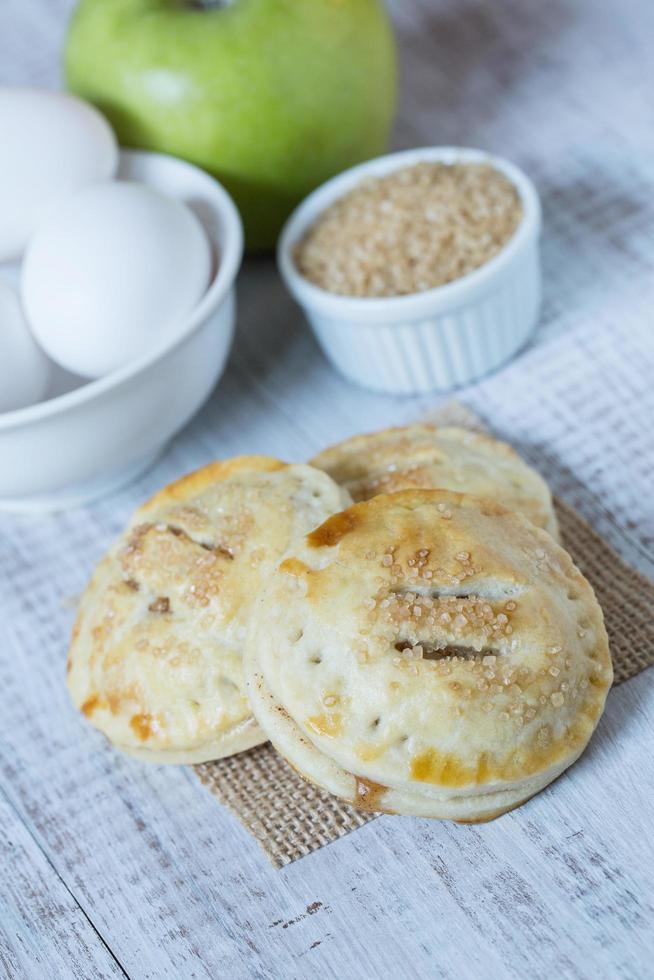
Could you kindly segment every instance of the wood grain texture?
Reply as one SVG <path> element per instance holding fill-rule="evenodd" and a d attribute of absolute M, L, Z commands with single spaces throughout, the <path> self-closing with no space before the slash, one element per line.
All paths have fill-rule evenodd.
<path fill-rule="evenodd" d="M 237 338 L 228 371 L 208 405 L 147 474 L 107 500 L 73 513 L 40 519 L 0 518 L 0 779 L 2 786 L 2 967 L 9 977 L 129 976 L 135 978 L 437 978 L 571 978 L 644 980 L 653 961 L 654 674 L 648 671 L 614 691 L 591 748 L 573 769 L 526 806 L 494 823 L 474 828 L 385 816 L 280 872 L 273 871 L 256 844 L 186 770 L 143 766 L 114 753 L 71 709 L 62 683 L 70 615 L 62 600 L 81 591 L 91 567 L 137 503 L 176 475 L 218 456 L 260 451 L 298 460 L 351 433 L 417 418 L 440 402 L 437 396 L 397 399 L 361 392 L 340 379 L 325 362 L 268 260 L 251 260 L 240 278 Z M 619 9 L 590 0 L 488 4 L 482 0 L 399 0 L 392 5 L 401 41 L 404 86 L 397 146 L 453 142 L 485 147 L 511 156 L 534 176 L 544 198 L 546 294 L 540 330 L 523 355 L 500 373 L 466 389 L 462 396 L 497 432 L 509 438 L 621 553 L 651 577 L 654 572 L 653 442 L 654 372 L 651 314 L 654 303 L 654 129 L 651 125 L 650 46 L 654 9 L 646 0 L 624 0 Z M 59 49 L 72 0 L 4 0 L 0 5 L 0 83 L 55 85 L 58 81 Z"/>
<path fill-rule="evenodd" d="M 9 977 L 31 976 L 74 977 L 80 980 L 99 980 L 126 976 L 120 965 L 87 918 L 68 887 L 59 877 L 41 848 L 4 795 L 0 791 L 0 867 L 2 871 L 0 882 L 0 974 Z"/>

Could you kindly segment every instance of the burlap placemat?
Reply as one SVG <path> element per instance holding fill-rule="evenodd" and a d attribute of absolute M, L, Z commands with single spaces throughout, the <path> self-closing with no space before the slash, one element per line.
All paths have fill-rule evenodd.
<path fill-rule="evenodd" d="M 267 744 L 230 758 L 193 767 L 200 779 L 220 802 L 228 807 L 258 841 L 275 866 L 281 867 L 306 855 L 376 818 L 375 814 L 358 811 L 305 781 Z M 626 564 L 608 544 L 571 508 L 557 500 L 556 505 L 563 543 L 594 588 L 603 610 L 611 647 L 616 684 L 622 683 L 654 663 L 654 583 Z M 457 424 L 476 429 L 484 429 L 482 421 L 459 403 L 451 403 L 432 415 L 430 420 L 443 424 Z"/>

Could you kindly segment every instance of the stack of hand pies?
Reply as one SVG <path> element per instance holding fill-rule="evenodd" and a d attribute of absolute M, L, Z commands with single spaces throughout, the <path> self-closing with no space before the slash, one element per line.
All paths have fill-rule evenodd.
<path fill-rule="evenodd" d="M 591 587 L 559 544 L 550 493 L 543 479 L 502 442 L 461 429 L 419 424 L 354 438 L 322 452 L 308 465 L 288 465 L 266 456 L 243 457 L 211 464 L 167 487 L 137 511 L 125 532 L 98 566 L 81 602 L 68 661 L 70 695 L 83 714 L 121 750 L 155 762 L 192 763 L 229 756 L 267 740 L 308 780 L 365 809 L 467 821 L 487 820 L 515 807 L 543 788 L 579 757 L 599 720 L 613 675 L 602 614 Z"/>

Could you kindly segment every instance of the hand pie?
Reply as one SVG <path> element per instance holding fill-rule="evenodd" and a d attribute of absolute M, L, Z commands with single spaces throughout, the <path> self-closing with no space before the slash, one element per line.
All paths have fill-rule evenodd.
<path fill-rule="evenodd" d="M 365 435 L 359 435 L 322 451 L 312 461 L 312 465 L 324 470 L 338 483 L 346 487 L 355 501 L 366 500 L 378 494 L 416 488 L 454 490 L 492 499 L 509 509 L 522 513 L 538 526 L 544 528 L 558 539 L 558 530 L 548 486 L 539 474 L 524 462 L 510 446 L 491 437 L 455 427 L 439 427 L 423 422 L 400 428 L 392 428 Z"/>
<path fill-rule="evenodd" d="M 485 821 L 514 808 L 547 785 L 579 757 L 598 722 L 613 677 L 603 616 L 590 585 L 551 536 L 521 516 L 489 501 L 445 490 L 411 490 L 372 498 L 329 518 L 286 557 L 254 611 L 245 649 L 245 672 L 253 713 L 278 750 L 305 778 L 361 808 L 463 821 Z"/>
<path fill-rule="evenodd" d="M 68 686 L 73 700 L 89 720 L 123 751 L 157 762 L 189 763 L 210 760 L 240 751 L 266 740 L 251 714 L 244 690 L 242 671 L 242 646 L 250 608 L 287 548 L 331 514 L 349 504 L 349 497 L 325 473 L 303 465 L 286 465 L 272 458 L 252 456 L 211 464 L 167 487 L 137 511 L 126 531 L 99 565 L 81 601 L 70 650 Z"/>

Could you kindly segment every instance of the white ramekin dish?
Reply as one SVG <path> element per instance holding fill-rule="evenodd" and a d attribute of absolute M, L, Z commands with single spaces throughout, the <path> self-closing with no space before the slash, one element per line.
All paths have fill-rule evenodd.
<path fill-rule="evenodd" d="M 322 348 L 335 367 L 350 380 L 374 391 L 396 394 L 415 394 L 434 390 L 447 391 L 471 381 L 501 366 L 525 343 L 537 321 L 540 304 L 541 284 L 539 244 L 541 213 L 538 195 L 530 179 L 512 163 L 481 151 L 454 147 L 412 149 L 378 158 L 345 171 L 310 194 L 291 215 L 282 232 L 278 247 L 278 267 L 288 288 L 302 308 Z M 523 208 L 523 218 L 514 235 L 494 258 L 465 277 L 440 287 L 406 296 L 386 298 L 356 298 L 334 294 L 314 285 L 299 273 L 293 259 L 293 250 L 315 220 L 330 205 L 366 178 L 380 176 L 424 161 L 489 163 L 507 176 L 519 193 Z"/>
<path fill-rule="evenodd" d="M 242 259 L 243 237 L 240 216 L 231 198 L 218 182 L 198 168 L 172 157 L 141 151 L 123 151 L 118 179 L 141 181 L 187 203 L 199 217 L 209 235 L 214 254 L 213 278 L 204 296 L 173 337 L 117 371 L 41 403 L 0 415 L 0 509 L 27 512 L 62 509 L 92 500 L 130 480 L 151 463 L 169 439 L 190 419 L 210 394 L 224 368 L 232 340 L 235 316 L 234 282 Z"/>

